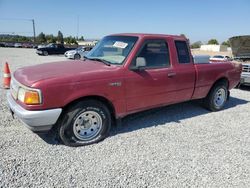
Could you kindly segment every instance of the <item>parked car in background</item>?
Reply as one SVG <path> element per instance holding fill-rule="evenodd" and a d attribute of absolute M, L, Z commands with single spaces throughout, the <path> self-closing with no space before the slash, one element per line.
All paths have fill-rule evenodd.
<path fill-rule="evenodd" d="M 20 43 L 15 43 L 14 46 L 16 48 L 22 48 L 22 44 Z"/>
<path fill-rule="evenodd" d="M 3 42 L 1 42 L 0 45 L 0 47 L 5 47 L 5 43 Z"/>
<path fill-rule="evenodd" d="M 64 54 L 66 51 L 76 49 L 74 48 L 65 48 L 63 44 L 60 44 L 52 43 L 50 44 L 46 45 L 48 46 L 42 47 L 37 49 L 36 52 L 38 55 L 42 55 L 46 56 L 52 54 Z"/>
<path fill-rule="evenodd" d="M 220 55 L 216 55 L 212 57 L 211 56 L 210 61 L 214 62 L 225 61 L 230 60 L 230 57 L 228 56 Z"/>
<path fill-rule="evenodd" d="M 48 63 L 22 68 L 15 71 L 13 75 L 10 90 L 7 94 L 7 98 L 10 109 L 15 114 L 34 131 L 49 131 L 54 127 L 59 137 L 64 144 L 71 146 L 78 146 L 92 144 L 101 141 L 108 135 L 112 123 L 115 119 L 119 120 L 127 115 L 144 110 L 196 99 L 203 99 L 204 106 L 211 111 L 217 111 L 223 109 L 229 97 L 229 90 L 233 88 L 239 83 L 241 71 L 241 64 L 228 61 L 220 63 L 207 63 L 207 57 L 202 57 L 202 62 L 194 62 L 189 47 L 189 43 L 186 38 L 181 36 L 152 34 L 118 34 L 104 37 L 86 56 L 83 60 L 69 61 Z"/>
<path fill-rule="evenodd" d="M 229 39 L 230 45 L 232 49 L 232 53 L 234 58 L 234 60 L 239 61 L 241 64 L 242 62 L 242 69 L 240 85 L 249 85 L 250 87 L 250 35 L 247 35 L 243 36 L 236 36 Z"/>
<path fill-rule="evenodd" d="M 31 43 L 23 43 L 22 46 L 24 48 L 33 48 L 35 46 Z"/>
<path fill-rule="evenodd" d="M 10 42 L 6 42 L 5 45 L 5 47 L 15 47 L 14 44 L 15 43 Z"/>
<path fill-rule="evenodd" d="M 80 47 L 74 50 L 72 50 L 66 51 L 64 55 L 69 59 L 80 59 L 84 57 L 92 48 L 93 47 Z"/>

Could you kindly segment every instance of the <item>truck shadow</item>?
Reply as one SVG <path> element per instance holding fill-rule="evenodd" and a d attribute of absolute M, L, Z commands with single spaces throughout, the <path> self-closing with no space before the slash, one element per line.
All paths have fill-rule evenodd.
<path fill-rule="evenodd" d="M 159 126 L 172 122 L 180 123 L 181 121 L 182 120 L 205 114 L 212 113 L 212 112 L 207 110 L 203 108 L 200 100 L 196 100 L 198 101 L 191 101 L 173 105 L 154 109 L 142 112 L 127 116 L 127 117 L 123 118 L 122 122 L 122 126 L 112 128 L 110 136 L 114 136 L 118 134 L 135 131 L 140 129 Z M 249 102 L 250 102 L 245 100 L 233 97 L 230 97 L 230 99 L 226 104 L 224 108 L 224 110 L 226 110 L 236 106 L 245 104 Z"/>
<path fill-rule="evenodd" d="M 113 126 L 110 133 L 110 136 L 114 136 L 120 134 L 128 132 L 132 132 L 140 129 L 159 126 L 163 125 L 170 122 L 175 122 L 180 123 L 182 120 L 209 113 L 211 112 L 202 107 L 201 103 L 198 99 L 197 101 L 193 101 L 176 104 L 164 107 L 158 108 L 153 109 L 131 115 L 128 116 L 122 119 L 122 126 Z M 53 130 L 48 133 L 40 133 L 37 135 L 47 143 L 54 145 L 60 145 L 60 143 L 56 136 L 55 130 Z M 230 97 L 230 99 L 227 103 L 224 109 L 225 110 L 236 106 L 245 104 L 249 102 L 245 100 L 233 97 Z"/>

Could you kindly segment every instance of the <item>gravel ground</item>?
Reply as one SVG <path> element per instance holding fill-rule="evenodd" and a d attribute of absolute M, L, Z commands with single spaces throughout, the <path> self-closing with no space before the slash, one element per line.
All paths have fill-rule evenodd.
<path fill-rule="evenodd" d="M 148 111 L 129 116 L 123 119 L 123 126 L 112 129 L 110 137 L 99 143 L 85 147 L 71 148 L 57 143 L 51 135 L 38 136 L 27 129 L 16 119 L 12 119 L 7 107 L 5 96 L 6 91 L 1 88 L 0 105 L 0 187 L 131 187 L 249 187 L 250 183 L 250 125 L 249 121 L 250 107 L 250 88 L 235 89 L 231 90 L 231 98 L 223 111 L 212 113 L 204 109 L 196 102 L 188 102 Z M 8 61 L 12 71 L 19 67 L 33 64 L 66 59 L 56 56 L 42 57 L 35 54 L 33 49 L 8 49 L 0 48 L 0 63 Z"/>

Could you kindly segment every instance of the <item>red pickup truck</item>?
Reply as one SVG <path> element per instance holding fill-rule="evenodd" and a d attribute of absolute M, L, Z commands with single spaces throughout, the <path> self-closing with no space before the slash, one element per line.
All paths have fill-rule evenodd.
<path fill-rule="evenodd" d="M 236 86 L 240 81 L 241 65 L 230 62 L 216 63 L 200 63 L 194 62 L 186 38 L 180 36 L 151 34 L 116 34 L 105 37 L 81 60 L 49 63 L 21 68 L 14 72 L 10 90 L 7 94 L 7 98 L 11 112 L 15 114 L 34 132 L 45 131 L 55 128 L 61 141 L 65 144 L 71 146 L 77 146 L 95 143 L 105 138 L 108 134 L 113 120 L 117 120 L 129 114 L 153 108 L 195 99 L 203 99 L 205 107 L 212 111 L 222 110 L 229 96 L 229 90 Z"/>

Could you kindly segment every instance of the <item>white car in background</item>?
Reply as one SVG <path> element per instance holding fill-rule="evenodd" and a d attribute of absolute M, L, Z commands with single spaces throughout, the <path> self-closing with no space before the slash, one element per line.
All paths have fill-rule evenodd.
<path fill-rule="evenodd" d="M 84 56 L 93 48 L 91 47 L 80 47 L 74 50 L 72 50 L 66 51 L 64 55 L 69 59 L 80 59 L 84 57 L 82 56 Z"/>
<path fill-rule="evenodd" d="M 230 60 L 230 57 L 228 56 L 220 55 L 216 55 L 212 57 L 211 56 L 210 61 L 225 61 Z"/>
<path fill-rule="evenodd" d="M 14 46 L 16 48 L 22 48 L 22 44 L 20 43 L 15 43 Z"/>

